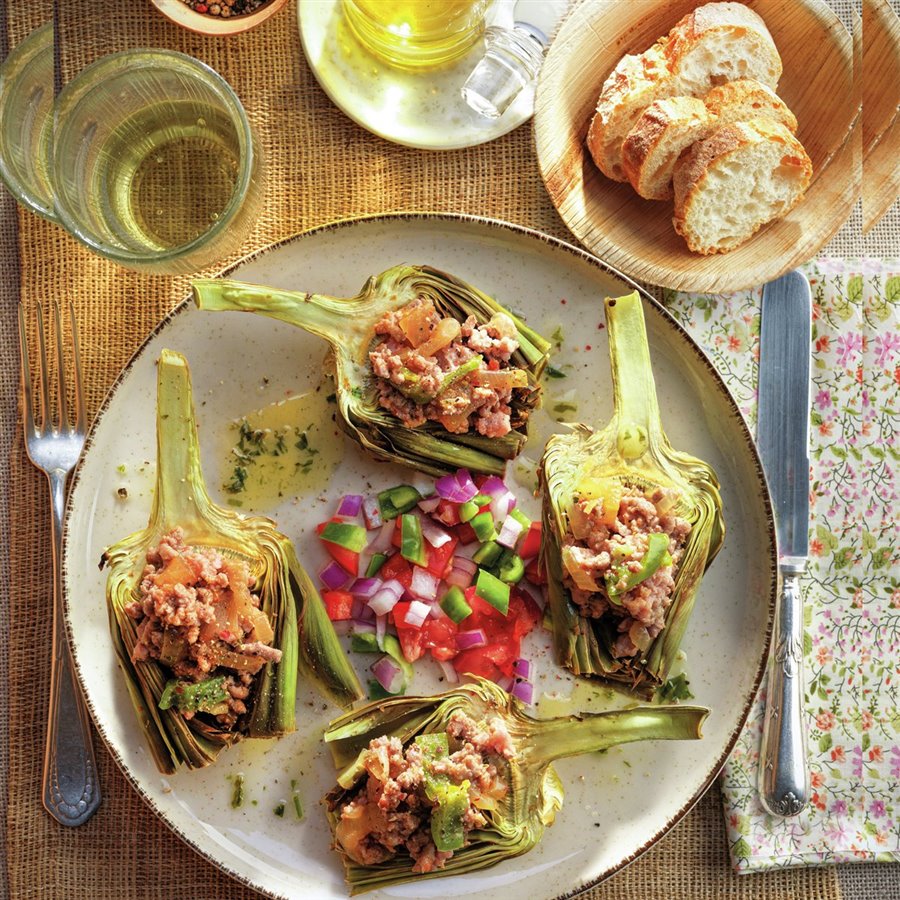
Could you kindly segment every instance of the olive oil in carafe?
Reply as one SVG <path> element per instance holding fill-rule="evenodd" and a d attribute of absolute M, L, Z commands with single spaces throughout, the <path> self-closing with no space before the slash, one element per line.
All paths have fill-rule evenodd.
<path fill-rule="evenodd" d="M 115 243 L 138 249 L 151 248 L 162 251 L 182 247 L 208 232 L 231 202 L 237 184 L 240 150 L 235 129 L 223 113 L 201 102 L 180 101 L 162 103 L 148 107 L 126 120 L 112 132 L 101 148 L 102 164 L 94 168 L 97 194 L 103 201 L 97 206 L 98 224 Z"/>

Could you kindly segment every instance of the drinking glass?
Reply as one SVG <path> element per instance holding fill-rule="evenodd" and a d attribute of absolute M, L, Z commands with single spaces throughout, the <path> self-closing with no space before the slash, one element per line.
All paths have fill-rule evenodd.
<path fill-rule="evenodd" d="M 260 205 L 263 174 L 259 149 L 243 107 L 229 84 L 205 63 L 173 51 L 137 49 L 104 56 L 78 74 L 58 95 L 51 172 L 56 215 L 61 225 L 93 251 L 130 268 L 169 274 L 194 272 L 235 250 L 245 237 Z"/>
<path fill-rule="evenodd" d="M 48 173 L 52 138 L 53 80 L 53 27 L 51 23 L 31 32 L 26 39 L 10 52 L 0 69 L 0 176 L 18 202 L 36 214 L 55 221 L 52 191 Z"/>

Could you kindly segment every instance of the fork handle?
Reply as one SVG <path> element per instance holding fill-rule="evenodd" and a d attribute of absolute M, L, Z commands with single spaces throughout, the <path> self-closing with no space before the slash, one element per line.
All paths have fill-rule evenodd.
<path fill-rule="evenodd" d="M 75 682 L 71 655 L 65 631 L 62 604 L 62 524 L 67 473 L 52 470 L 49 474 L 52 514 L 51 522 L 53 569 L 53 641 L 51 667 L 50 694 L 44 762 L 42 797 L 44 807 L 57 821 L 66 826 L 82 825 L 95 813 L 101 802 L 100 789 L 92 743 L 89 717 L 83 699 Z"/>

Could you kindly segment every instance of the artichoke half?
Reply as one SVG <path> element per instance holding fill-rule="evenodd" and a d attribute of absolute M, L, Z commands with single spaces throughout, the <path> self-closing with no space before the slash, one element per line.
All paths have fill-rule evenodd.
<path fill-rule="evenodd" d="M 605 301 L 613 382 L 614 414 L 608 425 L 599 433 L 584 425 L 575 425 L 571 433 L 552 436 L 546 446 L 540 466 L 544 536 L 542 554 L 548 577 L 548 591 L 557 661 L 578 675 L 597 676 L 648 700 L 667 679 L 687 625 L 702 576 L 722 546 L 725 528 L 717 478 L 711 467 L 703 461 L 672 448 L 663 430 L 652 369 L 641 300 L 637 293 Z M 666 610 L 664 627 L 643 650 L 631 657 L 613 656 L 612 649 L 617 636 L 609 616 L 584 617 L 563 581 L 565 570 L 563 559 L 566 534 L 571 534 L 571 512 L 586 484 L 617 484 L 616 490 L 635 490 L 649 494 L 660 489 L 675 501 L 669 512 L 691 525 L 675 574 L 670 606 Z"/>
<path fill-rule="evenodd" d="M 333 353 L 339 422 L 352 439 L 381 459 L 396 462 L 436 476 L 464 468 L 474 472 L 502 474 L 506 461 L 519 455 L 527 438 L 527 418 L 540 401 L 540 379 L 549 358 L 550 343 L 486 294 L 452 276 L 431 267 L 399 265 L 370 278 L 357 296 L 345 299 L 266 287 L 219 279 L 199 279 L 192 283 L 193 297 L 199 309 L 257 312 L 298 326 L 329 341 Z M 527 374 L 527 387 L 513 391 L 511 422 L 514 430 L 499 438 L 470 433 L 453 434 L 434 421 L 412 429 L 378 405 L 377 385 L 368 357 L 375 340 L 375 325 L 389 312 L 402 308 L 418 298 L 429 298 L 442 317 L 453 317 L 462 323 L 470 314 L 482 325 L 496 313 L 506 313 L 515 324 L 519 346 L 509 362 Z"/>
<path fill-rule="evenodd" d="M 338 828 L 342 806 L 356 794 L 367 773 L 359 761 L 372 740 L 381 736 L 396 737 L 405 747 L 422 735 L 446 733 L 451 716 L 459 710 L 480 724 L 499 717 L 510 737 L 514 753 L 508 761 L 496 756 L 492 759 L 508 788 L 494 809 L 484 809 L 487 825 L 469 832 L 464 846 L 447 859 L 443 867 L 427 873 L 414 874 L 410 857 L 404 850 L 382 863 L 365 866 L 352 860 L 336 838 L 335 846 L 342 858 L 352 894 L 422 879 L 472 872 L 522 854 L 535 847 L 563 804 L 565 790 L 551 762 L 566 757 L 604 750 L 615 745 L 644 740 L 700 739 L 702 725 L 710 710 L 697 706 L 656 706 L 567 716 L 540 720 L 527 715 L 521 702 L 494 684 L 481 678 L 433 697 L 406 697 L 373 702 L 333 721 L 324 736 L 339 772 L 337 785 L 325 798 L 328 819 L 333 832 Z"/>
<path fill-rule="evenodd" d="M 266 517 L 245 517 L 213 504 L 207 492 L 202 473 L 189 370 L 185 358 L 177 353 L 164 349 L 158 362 L 157 431 L 157 480 L 149 525 L 108 548 L 100 565 L 108 564 L 107 603 L 113 641 L 141 727 L 146 733 L 154 760 L 161 772 L 172 773 L 182 762 L 192 769 L 211 764 L 222 749 L 243 737 L 276 737 L 295 730 L 295 703 L 298 665 L 325 697 L 346 708 L 362 696 L 360 685 L 339 643 L 316 588 L 299 563 L 291 543 Z M 274 635 L 271 645 L 282 652 L 280 662 L 267 662 L 254 677 L 245 712 L 232 727 L 224 727 L 215 717 L 198 714 L 188 719 L 170 702 L 171 688 L 159 707 L 172 671 L 154 659 L 132 661 L 139 638 L 137 622 L 125 610 L 139 598 L 139 587 L 149 550 L 175 528 L 180 528 L 189 547 L 214 549 L 224 558 L 244 562 L 255 582 L 253 589 Z M 236 653 L 230 660 L 241 664 Z"/>

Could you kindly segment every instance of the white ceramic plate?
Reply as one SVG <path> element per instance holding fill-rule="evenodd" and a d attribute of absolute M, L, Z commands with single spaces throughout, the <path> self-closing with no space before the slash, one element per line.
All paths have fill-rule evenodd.
<path fill-rule="evenodd" d="M 364 50 L 345 23 L 340 0 L 304 0 L 298 4 L 298 20 L 303 48 L 308 62 L 320 85 L 329 97 L 350 119 L 378 136 L 398 144 L 422 149 L 445 150 L 475 146 L 502 136 L 530 119 L 534 110 L 535 84 L 527 85 L 506 111 L 498 119 L 487 119 L 470 109 L 460 95 L 460 89 L 485 52 L 484 43 L 481 39 L 465 55 L 449 64 L 422 71 L 406 71 L 392 66 Z M 486 23 L 511 27 L 513 1 L 505 0 L 491 9 Z"/>
<path fill-rule="evenodd" d="M 165 778 L 158 774 L 144 744 L 108 637 L 103 575 L 96 566 L 104 548 L 147 522 L 155 465 L 155 361 L 164 346 L 186 354 L 192 369 L 205 473 L 214 499 L 225 501 L 223 452 L 229 422 L 254 408 L 319 384 L 324 344 L 296 328 L 261 317 L 232 313 L 202 313 L 185 303 L 161 324 L 120 376 L 96 420 L 71 493 L 66 528 L 65 576 L 68 625 L 78 673 L 97 727 L 120 766 L 153 810 L 192 847 L 236 878 L 272 896 L 309 900 L 347 895 L 319 802 L 333 776 L 329 755 L 319 741 L 322 728 L 335 713 L 301 686 L 298 699 L 299 732 L 276 743 L 247 741 L 222 754 L 215 767 Z M 634 859 L 685 814 L 717 775 L 743 723 L 763 670 L 775 587 L 775 551 L 771 515 L 756 454 L 740 415 L 710 363 L 669 315 L 648 298 L 646 316 L 664 422 L 673 444 L 711 462 L 720 476 L 728 533 L 724 548 L 704 580 L 684 648 L 686 669 L 697 701 L 712 708 L 702 742 L 632 745 L 558 764 L 567 793 L 566 804 L 541 844 L 527 855 L 480 873 L 393 888 L 377 897 L 552 898 L 580 891 Z M 350 297 L 370 275 L 401 262 L 433 264 L 471 282 L 527 316 L 530 324 L 549 334 L 562 325 L 564 342 L 554 364 L 569 367 L 569 378 L 548 382 L 550 409 L 564 392 L 574 391 L 580 418 L 604 423 L 612 408 L 602 297 L 630 291 L 634 286 L 589 255 L 549 238 L 500 223 L 448 217 L 410 216 L 368 219 L 329 227 L 287 241 L 237 266 L 233 278 Z M 378 489 L 401 481 L 402 470 L 373 463 L 349 442 L 340 468 L 311 494 L 266 510 L 295 541 L 301 560 L 314 572 L 325 561 L 312 531 L 341 495 L 369 483 Z M 538 687 L 567 695 L 572 681 L 551 662 L 544 633 L 529 638 L 528 652 L 536 661 Z M 276 817 L 272 811 L 280 800 L 290 800 L 290 779 L 298 779 L 306 818 Z M 230 808 L 231 774 L 245 774 L 247 802 L 241 809 Z M 537 459 L 547 429 L 558 426 L 545 416 L 535 423 L 540 434 L 526 453 Z M 436 683 L 422 673 L 413 687 L 429 693 Z M 599 701 L 580 692 L 577 704 L 597 710 Z M 127 501 L 116 495 L 127 486 Z"/>

